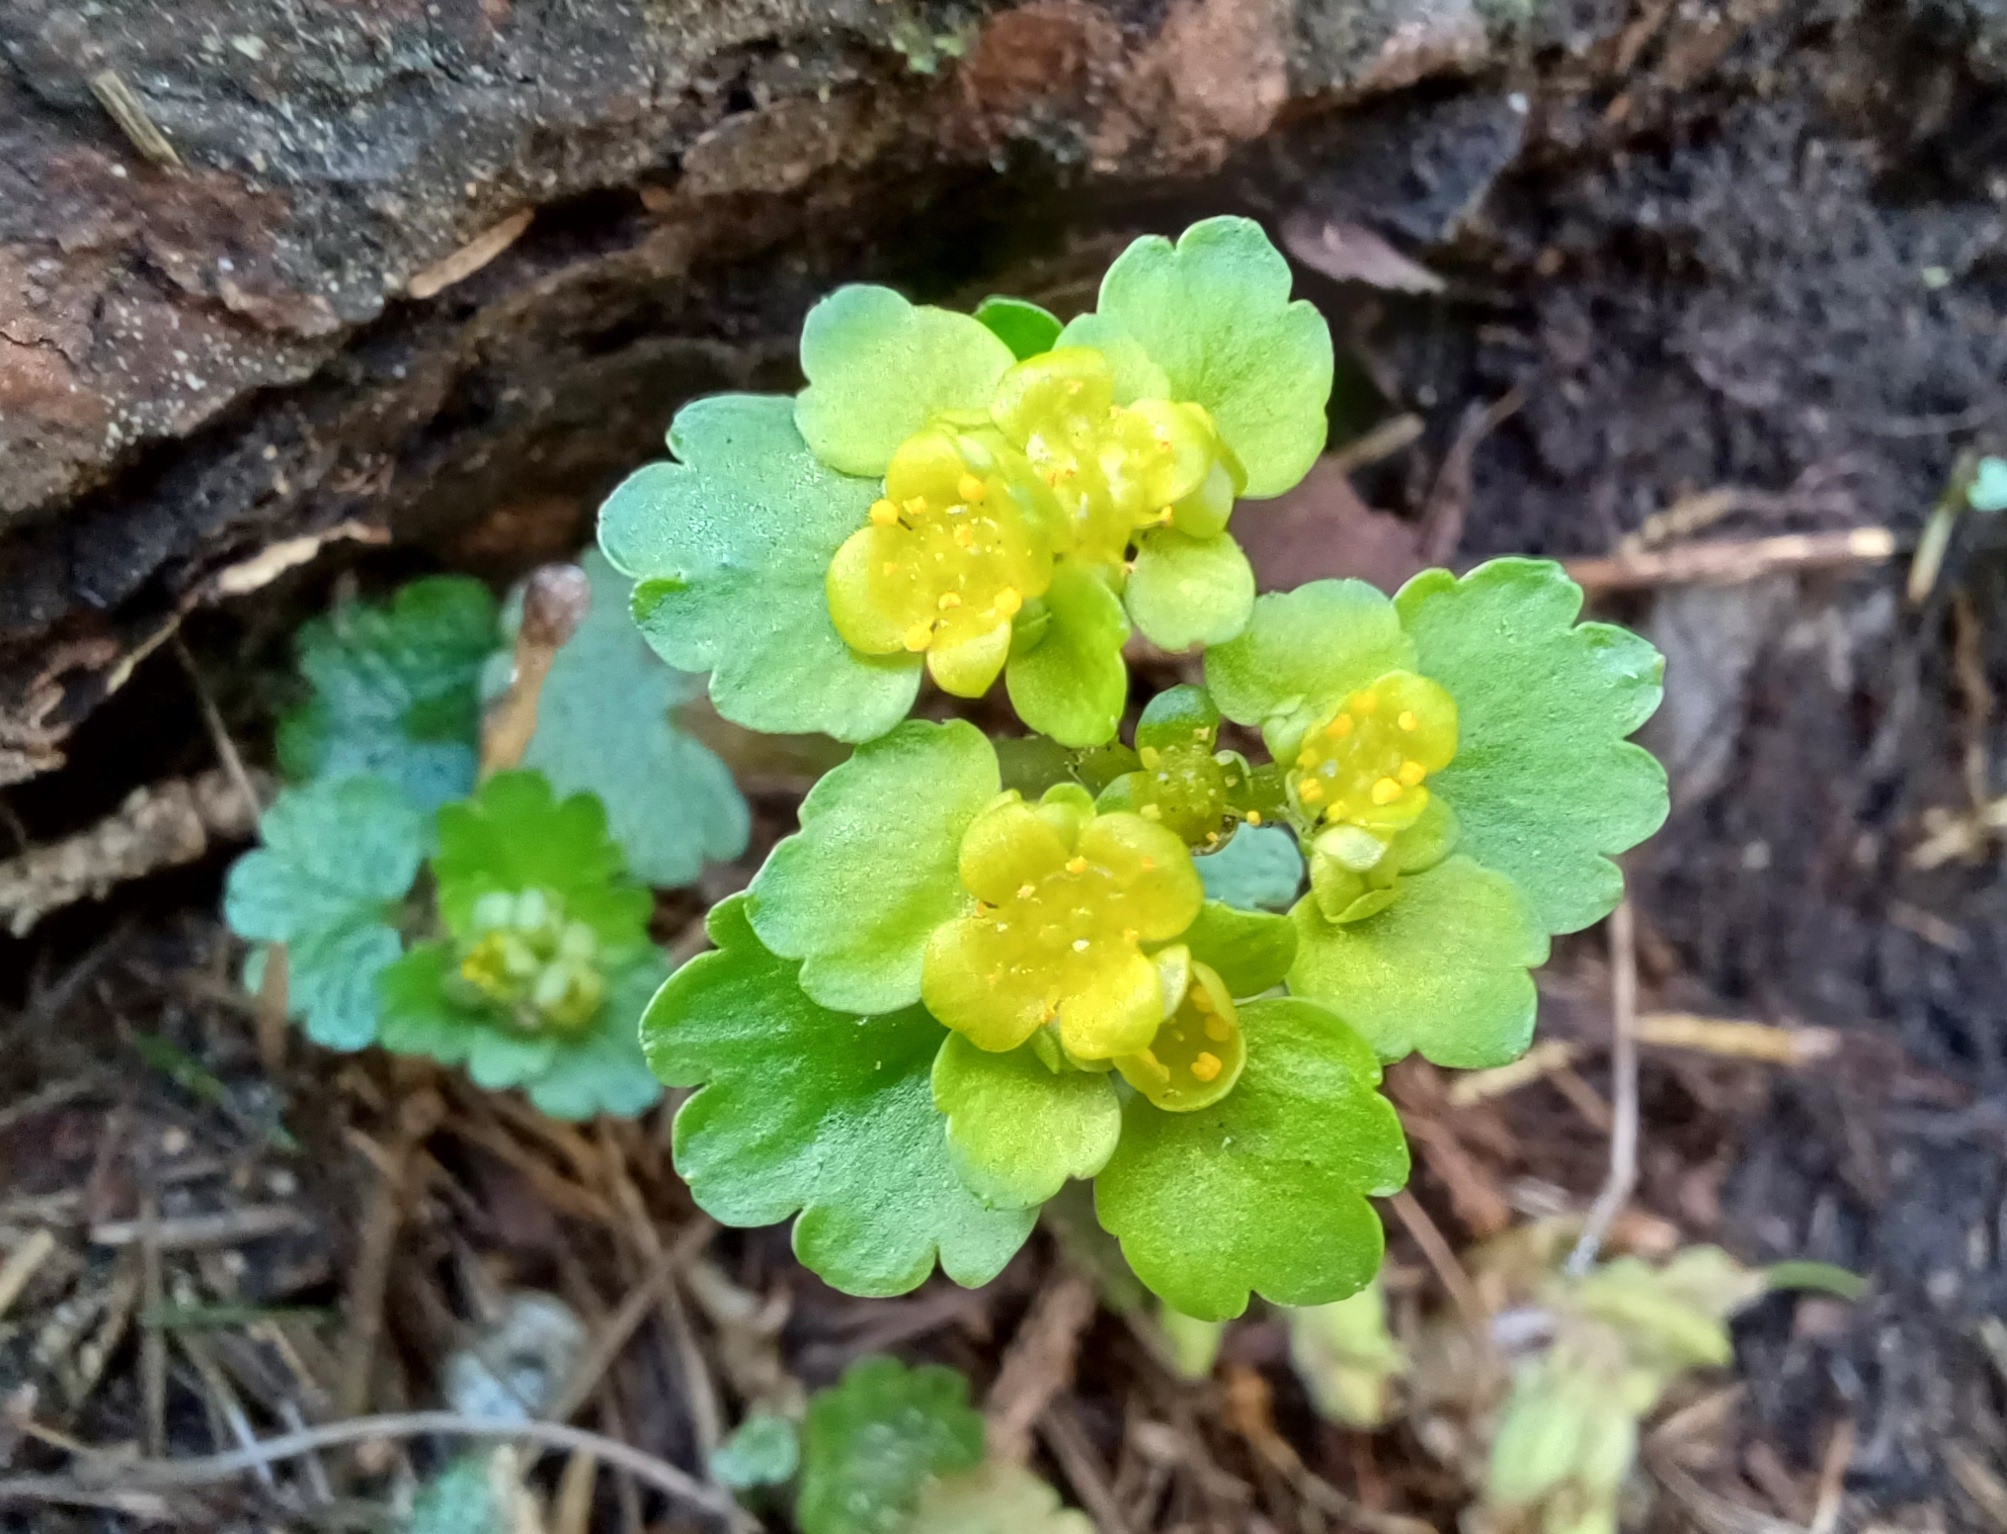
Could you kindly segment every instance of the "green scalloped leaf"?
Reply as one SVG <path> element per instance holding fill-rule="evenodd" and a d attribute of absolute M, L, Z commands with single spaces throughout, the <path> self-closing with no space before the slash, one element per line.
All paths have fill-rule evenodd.
<path fill-rule="evenodd" d="M 1348 1021 L 1388 1061 L 1416 1051 L 1440 1066 L 1486 1069 L 1517 1058 L 1531 1043 L 1537 998 L 1530 970 L 1547 959 L 1548 943 L 1514 881 L 1460 853 L 1424 873 L 1404 877 L 1395 902 L 1376 915 L 1345 924 L 1330 923 L 1319 911 L 1314 897 L 1305 897 L 1292 912 L 1298 934 L 1297 958 L 1288 978 L 1292 992 L 1324 1002 Z"/>
<path fill-rule="evenodd" d="M 1121 1109 L 1109 1074 L 1049 1068 L 1029 1044 L 1001 1054 L 982 1051 L 960 1034 L 951 1034 L 941 1047 L 931 1074 L 935 1106 L 946 1116 L 949 1156 L 966 1187 L 985 1203 L 998 1208 L 1035 1208 L 1054 1196 L 1069 1178 L 1090 1179 L 1106 1164 L 1120 1134 Z"/>
<path fill-rule="evenodd" d="M 863 1014 L 887 1013 L 919 1002 L 922 953 L 933 930 L 970 910 L 972 900 L 961 884 L 958 861 L 962 834 L 978 812 L 1001 791 L 996 754 L 980 731 L 965 721 L 910 721 L 867 745 L 818 781 L 799 807 L 800 830 L 777 845 L 750 886 L 750 918 L 763 943 L 777 955 L 802 962 L 801 984 L 821 1004 Z"/>
<path fill-rule="evenodd" d="M 1010 657 L 1006 669 L 1006 688 L 1014 709 L 1026 725 L 1066 746 L 1079 749 L 1103 745 L 1115 738 L 1127 700 L 1128 677 L 1122 651 L 1131 629 L 1121 601 L 1095 571 L 1064 560 L 1056 568 L 1045 600 L 1049 619 L 1034 646 Z"/>
<path fill-rule="evenodd" d="M 425 815 L 472 789 L 476 776 L 481 670 L 496 641 L 497 606 L 486 586 L 468 577 L 436 576 L 405 584 L 387 604 L 353 602 L 302 626 L 295 640 L 301 671 L 314 689 L 310 700 L 280 721 L 275 744 L 286 775 L 300 781 L 376 775 L 392 783 Z"/>
<path fill-rule="evenodd" d="M 1297 947 L 1297 930 L 1288 916 L 1268 912 L 1238 909 L 1215 900 L 1206 900 L 1196 921 L 1179 940 L 1190 949 L 1193 960 L 1207 965 L 1219 974 L 1233 998 L 1253 997 L 1283 983 L 1293 963 Z"/>
<path fill-rule="evenodd" d="M 744 852 L 749 834 L 749 812 L 727 766 L 705 746 L 671 724 L 670 709 L 702 692 L 702 679 L 666 666 L 636 631 L 629 609 L 630 582 L 595 547 L 579 556 L 592 592 L 591 606 L 572 638 L 557 652 L 539 698 L 535 732 L 522 758 L 522 766 L 541 771 L 558 793 L 591 792 L 604 805 L 610 830 L 635 878 L 655 887 L 672 887 L 695 882 L 707 861 L 730 861 Z M 521 617 L 518 600 L 507 626 L 511 636 Z"/>
<path fill-rule="evenodd" d="M 1448 689 L 1458 705 L 1461 741 L 1456 758 L 1428 783 L 1458 814 L 1460 851 L 1516 881 L 1547 932 L 1581 930 L 1607 914 L 1622 897 L 1622 873 L 1609 858 L 1638 844 L 1659 828 L 1669 810 L 1665 772 L 1645 750 L 1624 740 L 1652 714 L 1662 697 L 1663 659 L 1647 641 L 1623 629 L 1600 623 L 1576 624 L 1583 593 L 1554 562 L 1500 558 L 1459 579 L 1440 569 L 1416 576 L 1395 598 L 1404 627 L 1415 645 L 1419 670 Z"/>
<path fill-rule="evenodd" d="M 1024 360 L 1053 349 L 1061 333 L 1061 322 L 1043 307 L 1027 300 L 994 294 L 980 302 L 973 317 L 1005 342 L 1017 360 Z"/>
<path fill-rule="evenodd" d="M 795 423 L 816 458 L 845 474 L 882 477 L 896 449 L 942 411 L 986 411 L 998 381 L 1015 360 L 1010 346 L 975 317 L 929 306 L 916 306 L 892 289 L 873 285 L 847 285 L 816 303 L 803 324 L 800 359 L 808 384 L 795 403 Z"/>
<path fill-rule="evenodd" d="M 486 893 L 538 889 L 561 898 L 566 916 L 592 927 L 604 951 L 619 954 L 644 946 L 653 900 L 648 892 L 625 879 L 622 851 L 609 837 L 604 809 L 592 793 L 575 793 L 560 800 L 541 772 L 514 770 L 489 777 L 469 800 L 443 807 L 438 816 L 439 849 L 432 859 L 440 912 L 455 935 L 469 933 L 475 905 Z"/>
<path fill-rule="evenodd" d="M 377 975 L 401 953 L 403 943 L 393 922 L 397 905 L 411 889 L 423 857 L 425 825 L 418 812 L 397 787 L 379 777 L 367 776 L 319 781 L 283 791 L 260 821 L 261 846 L 238 859 L 229 872 L 224 895 L 224 919 L 235 933 L 254 942 L 287 944 L 289 1008 L 316 1042 L 334 1049 L 359 1050 L 377 1037 Z"/>
<path fill-rule="evenodd" d="M 701 1088 L 679 1110 L 674 1127 L 675 1162 L 698 1204 L 725 1224 L 756 1227 L 796 1216 L 793 1239 L 796 1256 L 827 1282 L 851 1295 L 884 1296 L 908 1292 L 929 1277 L 936 1260 L 953 1281 L 972 1287 L 994 1279 L 1027 1237 L 1036 1212 L 989 1210 L 965 1188 L 949 1160 L 944 1119 L 935 1109 L 929 1077 L 946 1030 L 918 1007 L 867 1019 L 821 1007 L 799 988 L 799 968 L 763 948 L 748 919 L 745 896 L 714 907 L 707 924 L 718 949 L 686 964 L 655 997 L 642 1020 L 643 1043 L 656 1074 L 671 1085 Z"/>
<path fill-rule="evenodd" d="M 1166 373 L 1171 397 L 1204 405 L 1247 471 L 1246 498 L 1277 496 L 1300 481 L 1325 446 L 1326 410 L 1334 374 L 1330 330 L 1319 311 L 1306 300 L 1290 301 L 1291 273 L 1287 262 L 1253 220 L 1217 216 L 1192 225 L 1174 245 L 1160 235 L 1136 240 L 1111 266 L 1101 285 L 1097 312 L 1116 321 Z"/>
<path fill-rule="evenodd" d="M 803 1534 L 920 1534 L 910 1526 L 915 1507 L 927 1487 L 938 1478 L 974 1470 L 983 1460 L 986 1436 L 982 1417 L 968 1404 L 968 1385 L 963 1376 L 938 1364 L 909 1368 L 894 1358 L 874 1355 L 852 1365 L 837 1385 L 816 1393 L 810 1403 L 803 1428 L 803 1474 L 794 1516 Z"/>
<path fill-rule="evenodd" d="M 853 743 L 880 735 L 905 716 L 918 692 L 923 662 L 920 656 L 866 657 L 850 649 L 836 632 L 827 609 L 826 571 L 839 545 L 864 522 L 879 485 L 833 472 L 812 455 L 794 425 L 793 402 L 781 396 L 728 395 L 697 400 L 678 413 L 668 439 L 675 460 L 646 465 L 621 484 L 601 507 L 599 541 L 614 567 L 636 580 L 633 615 L 656 652 L 681 671 L 709 671 L 712 702 L 727 720 L 764 733 L 821 732 Z"/>
<path fill-rule="evenodd" d="M 1125 606 L 1136 627 L 1155 644 L 1170 651 L 1222 644 L 1240 634 L 1247 626 L 1255 601 L 1255 578 L 1246 557 L 1237 542 L 1225 532 L 1209 538 L 1194 538 L 1171 527 L 1144 533 L 1124 595 Z"/>
<path fill-rule="evenodd" d="M 448 995 L 444 986 L 455 965 L 450 947 L 442 942 L 417 945 L 384 971 L 379 982 L 382 1016 L 379 1042 L 396 1053 L 428 1057 L 446 1066 L 464 1066 L 475 1084 L 491 1091 L 522 1087 L 538 1110 L 558 1119 L 581 1121 L 602 1113 L 632 1118 L 658 1101 L 662 1086 L 650 1070 L 639 1043 L 638 1020 L 667 972 L 654 948 L 629 949 L 607 975 L 608 997 L 590 1026 L 577 1033 L 521 1033 L 483 1009 L 459 1006 Z"/>
<path fill-rule="evenodd" d="M 1362 580 L 1319 580 L 1285 592 L 1258 597 L 1250 623 L 1238 637 L 1206 652 L 1205 683 L 1224 715 L 1240 724 L 1259 726 L 1277 761 L 1291 760 L 1303 731 L 1352 692 L 1392 670 L 1413 669 L 1416 653 L 1393 602 Z"/>
<path fill-rule="evenodd" d="M 1330 1011 L 1300 997 L 1253 1001 L 1239 1010 L 1248 1059 L 1236 1089 L 1210 1108 L 1184 1113 L 1163 1113 L 1138 1095 L 1128 1103 L 1118 1151 L 1096 1182 L 1097 1213 L 1140 1278 L 1169 1305 L 1199 1320 L 1226 1320 L 1243 1313 L 1251 1291 L 1282 1305 L 1330 1303 L 1362 1288 L 1378 1270 L 1384 1244 L 1380 1221 L 1367 1198 L 1397 1191 L 1408 1177 L 1408 1154 L 1394 1110 L 1377 1092 L 1381 1069 L 1372 1049 Z"/>
<path fill-rule="evenodd" d="M 1280 826 L 1242 826 L 1220 850 L 1194 859 L 1209 898 L 1239 909 L 1285 912 L 1293 905 L 1303 885 L 1305 865 L 1294 834 Z"/>

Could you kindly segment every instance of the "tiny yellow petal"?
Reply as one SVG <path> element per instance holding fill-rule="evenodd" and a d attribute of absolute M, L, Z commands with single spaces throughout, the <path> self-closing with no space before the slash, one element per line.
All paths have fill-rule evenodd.
<path fill-rule="evenodd" d="M 1389 805 L 1401 797 L 1403 786 L 1395 778 L 1383 777 L 1375 782 L 1370 793 L 1370 798 L 1374 804 L 1382 806 Z"/>

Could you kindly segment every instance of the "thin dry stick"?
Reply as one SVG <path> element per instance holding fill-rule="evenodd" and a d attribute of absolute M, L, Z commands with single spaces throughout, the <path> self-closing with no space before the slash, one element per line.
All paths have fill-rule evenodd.
<path fill-rule="evenodd" d="M 1659 550 L 1563 561 L 1568 576 L 1592 591 L 1641 589 L 1680 584 L 1737 584 L 1775 573 L 1878 563 L 1893 557 L 1901 547 L 1892 530 L 1867 526 L 1846 531 L 1780 535 L 1768 538 L 1696 541 Z"/>
<path fill-rule="evenodd" d="M 1012 1341 L 988 1400 L 986 1415 L 991 1453 L 999 1459 L 1022 1463 L 1029 1457 L 1033 1426 L 1056 1395 L 1072 1383 L 1081 1337 L 1099 1309 L 1094 1284 L 1079 1272 L 1068 1272 L 1040 1295 Z"/>
<path fill-rule="evenodd" d="M 570 1417 L 592 1396 L 604 1374 L 660 1300 L 659 1296 L 672 1284 L 679 1270 L 694 1258 L 713 1237 L 718 1227 L 708 1219 L 700 1219 L 654 1262 L 650 1270 L 609 1319 L 586 1358 L 580 1362 L 551 1412 L 559 1421 Z"/>
<path fill-rule="evenodd" d="M 1068 1397 L 1062 1396 L 1048 1404 L 1039 1421 L 1039 1433 L 1071 1485 L 1076 1496 L 1093 1519 L 1101 1534 L 1129 1534 L 1129 1525 L 1113 1495 L 1109 1481 Z"/>
<path fill-rule="evenodd" d="M 1392 1196 L 1389 1202 L 1396 1215 L 1419 1246 L 1474 1335 L 1481 1337 L 1488 1335 L 1486 1309 L 1472 1282 L 1441 1232 L 1410 1191 L 1403 1189 Z"/>
<path fill-rule="evenodd" d="M 1609 1174 L 1586 1219 L 1580 1239 L 1567 1260 L 1564 1270 L 1575 1277 L 1586 1273 L 1597 1256 L 1608 1229 L 1627 1203 L 1637 1182 L 1639 1125 L 1636 1023 L 1637 982 L 1634 913 L 1626 899 L 1613 910 L 1609 919 L 1612 983 L 1612 1055 L 1614 1124 L 1612 1129 Z"/>
<path fill-rule="evenodd" d="M 349 1332 L 341 1358 L 336 1392 L 337 1414 L 345 1418 L 357 1415 L 367 1402 L 383 1318 L 383 1303 L 398 1230 L 402 1224 L 409 1169 L 416 1151 L 444 1118 L 444 1106 L 435 1092 L 424 1090 L 407 1099 L 400 1110 L 397 1139 L 380 1174 L 368 1210 L 348 1298 Z"/>
<path fill-rule="evenodd" d="M 591 593 L 584 572 L 574 565 L 546 565 L 533 572 L 525 588 L 523 615 L 515 643 L 512 677 L 507 691 L 490 706 L 481 729 L 479 774 L 482 778 L 518 766 L 535 732 L 541 692 L 558 650 L 569 640 L 590 607 Z"/>
<path fill-rule="evenodd" d="M 701 1483 L 677 1467 L 605 1435 L 549 1421 L 504 1421 L 441 1410 L 360 1417 L 314 1427 L 261 1441 L 254 1446 L 215 1455 L 183 1459 L 131 1460 L 123 1456 L 91 1451 L 71 1487 L 81 1495 L 107 1482 L 125 1488 L 150 1490 L 207 1485 L 263 1465 L 317 1451 L 361 1442 L 409 1438 L 428 1434 L 482 1440 L 524 1440 L 553 1450 L 591 1453 L 606 1464 L 624 1470 L 671 1498 L 700 1508 L 743 1528 L 758 1528 L 727 1494 Z M 16 1492 L 16 1483 L 0 1479 L 0 1503 Z"/>
<path fill-rule="evenodd" d="M 166 1333 L 156 1324 L 146 1324 L 141 1333 L 142 1388 L 145 1411 L 145 1442 L 150 1453 L 157 1455 L 165 1452 L 165 1422 L 167 1383 Z M 161 1311 L 164 1287 L 160 1243 L 158 1239 L 159 1214 L 157 1196 L 150 1190 L 142 1197 L 140 1227 L 142 1296 L 146 1314 L 156 1315 Z"/>

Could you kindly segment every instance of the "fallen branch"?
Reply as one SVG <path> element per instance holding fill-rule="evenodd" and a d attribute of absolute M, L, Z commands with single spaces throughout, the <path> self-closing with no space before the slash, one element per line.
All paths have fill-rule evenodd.
<path fill-rule="evenodd" d="M 251 836 L 256 820 L 237 779 L 224 767 L 184 779 L 172 779 L 137 789 L 109 816 L 88 829 L 62 841 L 32 849 L 0 863 L 0 913 L 13 937 L 25 936 L 45 915 L 85 899 L 101 899 L 120 884 L 204 858 L 214 842 L 238 842 Z"/>

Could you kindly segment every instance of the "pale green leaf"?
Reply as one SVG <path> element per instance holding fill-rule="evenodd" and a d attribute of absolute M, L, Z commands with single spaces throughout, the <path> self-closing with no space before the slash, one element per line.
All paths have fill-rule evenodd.
<path fill-rule="evenodd" d="M 1260 727 L 1272 754 L 1281 762 L 1292 759 L 1303 732 L 1357 689 L 1392 671 L 1414 668 L 1415 652 L 1392 601 L 1365 582 L 1352 580 L 1323 580 L 1257 599 L 1249 626 L 1235 639 L 1206 652 L 1205 683 L 1223 714 L 1239 723 Z"/>
<path fill-rule="evenodd" d="M 699 1206 L 726 1224 L 755 1227 L 795 1217 L 794 1250 L 804 1265 L 844 1292 L 877 1297 L 907 1292 L 928 1278 L 937 1260 L 955 1282 L 975 1286 L 994 1279 L 1029 1234 L 1033 1211 L 990 1211 L 965 1188 L 949 1160 L 944 1120 L 934 1106 L 929 1074 L 947 1031 L 917 1006 L 869 1019 L 820 1007 L 799 988 L 797 966 L 766 951 L 753 931 L 741 896 L 715 907 L 708 921 L 718 950 L 691 961 L 659 992 L 643 1019 L 643 1043 L 656 1074 L 672 1085 L 701 1087 L 678 1112 L 674 1130 L 675 1162 Z"/>
<path fill-rule="evenodd" d="M 1489 1068 L 1519 1057 L 1530 1043 L 1537 1004 L 1530 970 L 1546 961 L 1548 944 L 1513 880 L 1460 854 L 1425 872 L 1403 878 L 1396 900 L 1379 914 L 1341 925 L 1327 921 L 1311 896 L 1294 908 L 1299 950 L 1288 980 L 1292 992 L 1322 1001 L 1343 1017 L 1388 1061 L 1416 1051 L 1439 1066 Z"/>
<path fill-rule="evenodd" d="M 1122 652 L 1130 628 L 1120 600 L 1095 571 L 1064 561 L 1057 566 L 1045 600 L 1050 617 L 1034 647 L 1009 658 L 1005 684 L 1014 709 L 1026 725 L 1066 746 L 1084 748 L 1104 745 L 1115 737 L 1127 699 L 1128 679 Z"/>
<path fill-rule="evenodd" d="M 1080 1511 L 1063 1508 L 1057 1491 L 1023 1466 L 989 1460 L 976 1469 L 934 1480 L 921 1489 L 913 1518 L 904 1527 L 903 1534 L 1095 1534 L 1094 1524 Z"/>
<path fill-rule="evenodd" d="M 862 1013 L 888 1013 L 919 1001 L 922 952 L 933 930 L 971 908 L 957 869 L 961 836 L 977 813 L 1000 791 L 996 755 L 980 731 L 969 723 L 910 721 L 860 750 L 817 782 L 799 808 L 800 830 L 777 846 L 751 885 L 751 919 L 763 943 L 779 956 L 802 961 L 803 989 L 826 1006 Z"/>
<path fill-rule="evenodd" d="M 849 475 L 882 476 L 899 444 L 920 431 L 940 411 L 986 411 L 998 380 L 1016 359 L 1008 345 L 975 317 L 929 306 L 916 306 L 888 287 L 849 284 L 819 301 L 803 322 L 801 365 L 808 383 L 795 404 L 795 420 L 803 439 L 821 462 Z"/>
<path fill-rule="evenodd" d="M 1179 940 L 1189 948 L 1194 961 L 1205 964 L 1219 974 L 1233 998 L 1255 997 L 1284 982 L 1294 960 L 1298 938 L 1291 918 L 1276 913 L 1238 909 L 1210 899 L 1202 906 L 1199 917 Z"/>
<path fill-rule="evenodd" d="M 982 1417 L 969 1405 L 967 1380 L 939 1364 L 908 1368 L 892 1357 L 876 1356 L 853 1363 L 840 1382 L 812 1398 L 803 1430 L 803 1475 L 795 1513 L 802 1534 L 918 1534 L 909 1523 L 923 1490 L 936 1478 L 971 1471 L 984 1459 L 985 1433 Z"/>
<path fill-rule="evenodd" d="M 1458 815 L 1460 851 L 1515 880 L 1547 932 L 1577 931 L 1606 915 L 1622 896 L 1622 874 L 1610 857 L 1637 845 L 1663 824 L 1668 808 L 1665 772 L 1647 752 L 1624 739 L 1653 713 L 1662 695 L 1663 659 L 1645 639 L 1609 624 L 1576 622 L 1583 594 L 1558 565 L 1545 561 L 1500 558 L 1459 579 L 1446 571 L 1427 571 L 1408 582 L 1396 599 L 1404 628 L 1414 643 L 1418 670 L 1446 688 L 1458 705 L 1461 740 L 1455 759 L 1428 784 Z"/>
<path fill-rule="evenodd" d="M 865 521 L 879 484 L 834 472 L 816 460 L 794 427 L 792 402 L 781 397 L 730 395 L 697 400 L 678 413 L 669 438 L 675 461 L 647 465 L 619 486 L 601 509 L 600 543 L 614 567 L 636 580 L 633 614 L 651 645 L 672 667 L 710 674 L 712 700 L 725 719 L 763 733 L 821 732 L 849 742 L 874 738 L 904 717 L 917 694 L 923 664 L 919 656 L 866 657 L 850 649 L 836 632 L 828 611 L 825 576 L 838 546 Z"/>
<path fill-rule="evenodd" d="M 628 610 L 631 585 L 596 548 L 580 556 L 593 593 L 591 606 L 575 634 L 556 654 L 540 695 L 535 731 L 521 765 L 541 771 L 560 795 L 588 791 L 603 803 L 612 837 L 624 851 L 630 872 L 647 885 L 666 887 L 694 883 L 706 861 L 730 861 L 744 851 L 749 832 L 749 813 L 726 765 L 702 744 L 672 724 L 669 710 L 702 690 L 702 680 L 664 665 L 638 633 Z"/>
<path fill-rule="evenodd" d="M 1200 1320 L 1226 1320 L 1242 1313 L 1252 1290 L 1279 1304 L 1323 1304 L 1357 1291 L 1377 1272 L 1384 1242 L 1380 1222 L 1367 1197 L 1391 1194 L 1405 1183 L 1409 1159 L 1393 1107 L 1376 1093 L 1381 1073 L 1372 1049 L 1331 1012 L 1309 1001 L 1291 997 L 1252 1002 L 1239 1010 L 1248 1059 L 1236 1089 L 1210 1108 L 1184 1113 L 1160 1112 L 1139 1095 L 1128 1103 L 1118 1151 L 1096 1182 L 1097 1211 L 1140 1278 L 1172 1307 Z"/>
<path fill-rule="evenodd" d="M 951 1034 L 942 1046 L 931 1073 L 935 1106 L 946 1116 L 949 1156 L 965 1185 L 982 1201 L 998 1208 L 1031 1208 L 1045 1203 L 1070 1178 L 1089 1179 L 1105 1165 L 1120 1135 L 1121 1111 L 1110 1075 L 1047 1066 L 1029 1044 L 1005 1053 L 983 1052 L 959 1034 Z"/>
<path fill-rule="evenodd" d="M 1289 301 L 1291 275 L 1287 262 L 1253 220 L 1216 216 L 1189 227 L 1174 246 L 1160 235 L 1138 239 L 1116 260 L 1103 279 L 1096 311 L 1111 318 L 1138 341 L 1167 376 L 1171 397 L 1204 405 L 1248 473 L 1247 498 L 1279 495 L 1301 480 L 1324 446 L 1334 355 L 1328 326 L 1314 306 L 1303 300 Z"/>
<path fill-rule="evenodd" d="M 1209 538 L 1194 538 L 1171 527 L 1144 533 L 1124 595 L 1125 607 L 1139 630 L 1154 643 L 1170 651 L 1223 644 L 1246 629 L 1255 601 L 1255 580 L 1245 555 L 1230 534 L 1221 533 Z"/>

